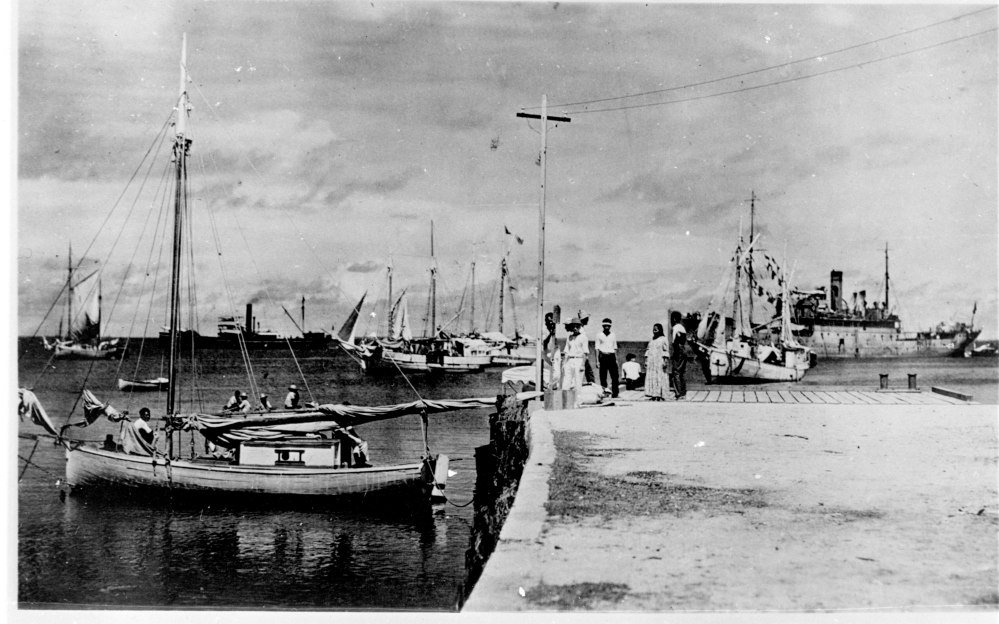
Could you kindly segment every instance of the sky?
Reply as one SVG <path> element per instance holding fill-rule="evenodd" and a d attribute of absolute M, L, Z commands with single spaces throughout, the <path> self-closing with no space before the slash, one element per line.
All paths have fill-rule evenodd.
<path fill-rule="evenodd" d="M 547 126 L 545 307 L 612 318 L 620 340 L 645 340 L 670 309 L 703 310 L 741 234 L 748 235 L 752 193 L 760 245 L 784 263 L 801 289 L 828 284 L 830 269 L 843 271 L 844 291 L 884 292 L 884 245 L 889 245 L 892 301 L 906 331 L 973 318 L 985 338 L 997 338 L 997 11 L 984 5 L 831 5 L 418 2 L 81 2 L 24 0 L 16 8 L 16 270 L 18 335 L 55 335 L 59 327 L 69 245 L 84 269 L 100 269 L 106 335 L 154 334 L 163 322 L 163 297 L 150 299 L 149 286 L 168 283 L 161 231 L 161 169 L 140 165 L 177 102 L 181 37 L 187 34 L 191 103 L 191 255 L 196 265 L 197 317 L 184 321 L 211 335 L 218 315 L 241 314 L 250 301 L 263 327 L 296 334 L 282 306 L 300 323 L 300 298 L 306 297 L 306 330 L 338 327 L 358 298 L 385 299 L 387 265 L 392 264 L 394 293 L 408 289 L 413 316 L 425 315 L 432 225 L 442 319 L 451 319 L 475 269 L 477 329 L 496 329 L 499 261 L 506 254 L 516 289 L 516 320 L 535 334 L 541 171 L 539 122 L 515 117 L 520 110 L 537 114 L 544 94 L 551 114 L 572 119 Z M 366 331 L 385 314 L 368 307 L 361 328 Z"/>

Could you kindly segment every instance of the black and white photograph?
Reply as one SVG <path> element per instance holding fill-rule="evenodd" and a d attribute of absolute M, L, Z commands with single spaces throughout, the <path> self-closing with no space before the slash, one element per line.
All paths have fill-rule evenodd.
<path fill-rule="evenodd" d="M 230 622 L 304 618 L 537 619 L 614 616 L 751 618 L 831 615 L 849 621 L 926 616 L 992 622 L 999 609 L 999 76 L 996 3 L 741 3 L 474 1 L 20 0 L 9 7 L 9 366 L 17 397 L 7 491 L 7 616 L 13 622 L 134 621 L 137 617 Z"/>

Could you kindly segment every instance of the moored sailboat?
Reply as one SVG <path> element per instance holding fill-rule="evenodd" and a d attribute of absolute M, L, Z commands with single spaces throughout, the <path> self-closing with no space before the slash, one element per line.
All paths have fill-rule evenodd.
<path fill-rule="evenodd" d="M 20 412 L 29 415 L 64 447 L 67 459 L 66 482 L 73 491 L 123 487 L 152 492 L 316 496 L 368 494 L 406 486 L 416 486 L 425 494 L 441 498 L 447 475 L 447 457 L 430 453 L 427 432 L 429 414 L 494 405 L 495 399 L 419 400 L 414 403 L 375 407 L 329 404 L 307 404 L 304 408 L 218 415 L 178 410 L 180 293 L 183 232 L 194 202 L 187 201 L 187 160 L 192 141 L 187 132 L 188 103 L 185 35 L 181 58 L 180 92 L 172 147 L 175 187 L 174 192 L 168 338 L 168 367 L 165 414 L 155 420 L 156 433 L 147 425 L 124 425 L 130 416 L 83 390 L 84 420 L 56 430 L 31 391 L 22 390 Z M 409 415 L 421 415 L 424 435 L 424 454 L 416 461 L 399 465 L 370 466 L 366 442 L 352 429 L 355 425 Z M 109 439 L 103 445 L 73 440 L 64 434 L 69 427 L 90 425 L 102 416 L 123 424 L 118 440 Z M 209 454 L 197 455 L 194 435 L 200 435 Z M 189 455 L 181 451 L 180 438 L 189 433 L 191 443 Z M 146 409 L 139 423 L 153 420 Z"/>
<path fill-rule="evenodd" d="M 694 344 L 699 356 L 707 359 L 712 380 L 724 381 L 800 381 L 811 366 L 813 358 L 811 351 L 798 343 L 793 337 L 788 302 L 787 278 L 771 257 L 767 257 L 767 272 L 772 280 L 765 288 L 759 275 L 753 272 L 751 256 L 756 239 L 744 250 L 738 246 L 730 264 L 729 273 L 701 319 Z M 753 291 L 773 304 L 775 314 L 767 321 L 758 325 L 754 324 L 747 305 Z M 723 305 L 731 301 L 731 317 L 727 318 Z M 728 287 L 734 277 L 734 286 L 730 291 Z M 765 309 L 762 300 L 758 309 Z"/>

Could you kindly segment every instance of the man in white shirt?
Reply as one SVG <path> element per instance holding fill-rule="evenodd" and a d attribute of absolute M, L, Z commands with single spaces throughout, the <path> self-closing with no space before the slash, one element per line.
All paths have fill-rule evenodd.
<path fill-rule="evenodd" d="M 629 390 L 635 390 L 639 388 L 642 373 L 641 366 L 636 360 L 636 356 L 629 353 L 626 357 L 626 362 L 621 367 L 626 389 Z"/>
<path fill-rule="evenodd" d="M 292 384 L 288 387 L 289 391 L 286 397 L 284 405 L 285 409 L 298 409 L 300 406 L 300 396 L 296 384 Z"/>
<path fill-rule="evenodd" d="M 610 375 L 611 387 L 611 398 L 617 398 L 619 393 L 619 374 L 616 353 L 618 347 L 615 333 L 611 332 L 612 322 L 610 318 L 604 318 L 602 322 L 602 332 L 597 334 L 595 344 L 598 360 L 600 383 L 602 387 L 607 388 L 607 376 Z"/>
<path fill-rule="evenodd" d="M 581 325 L 578 318 L 574 318 L 564 324 L 570 334 L 564 349 L 562 390 L 574 389 L 578 390 L 582 387 L 584 363 L 588 349 L 585 338 L 581 331 Z M 577 395 L 577 407 L 578 405 L 578 393 Z"/>

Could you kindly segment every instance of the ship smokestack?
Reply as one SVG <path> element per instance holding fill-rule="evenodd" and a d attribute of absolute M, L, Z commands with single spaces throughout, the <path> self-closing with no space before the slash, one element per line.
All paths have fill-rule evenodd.
<path fill-rule="evenodd" d="M 245 329 L 246 333 L 254 333 L 253 316 L 253 310 L 252 303 L 247 303 L 246 308 Z"/>
<path fill-rule="evenodd" d="M 859 299 L 858 303 L 860 312 L 866 314 L 867 307 L 866 302 L 866 291 L 862 289 L 859 293 Z"/>
<path fill-rule="evenodd" d="M 829 299 L 828 303 L 830 311 L 837 311 L 840 307 L 839 303 L 841 298 L 842 288 L 842 271 L 832 270 L 830 276 L 830 287 L 828 295 Z"/>
<path fill-rule="evenodd" d="M 851 307 L 852 312 L 855 313 L 858 311 L 858 303 L 857 292 L 853 292 L 852 294 Z"/>

